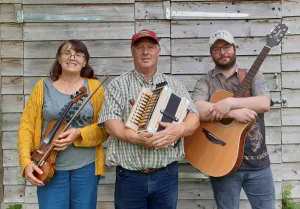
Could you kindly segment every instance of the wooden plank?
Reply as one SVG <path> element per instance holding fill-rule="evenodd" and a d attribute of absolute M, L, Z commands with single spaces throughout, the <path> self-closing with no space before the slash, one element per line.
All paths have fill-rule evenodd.
<path fill-rule="evenodd" d="M 282 52 L 285 53 L 299 53 L 300 51 L 300 35 L 296 35 L 292 36 L 285 36 L 282 40 Z"/>
<path fill-rule="evenodd" d="M 246 19 L 260 19 L 265 18 L 269 19 L 274 18 L 281 18 L 281 6 L 280 2 L 268 1 L 247 1 L 239 2 L 224 1 L 220 2 L 181 2 L 172 2 L 172 10 L 177 11 L 205 12 L 236 13 L 245 13 L 250 15 Z M 176 19 L 199 19 L 196 17 L 176 17 Z M 242 19 L 244 18 L 239 18 Z"/>
<path fill-rule="evenodd" d="M 204 39 L 173 39 L 171 40 L 172 48 L 172 55 L 175 56 L 197 56 L 210 55 L 210 53 L 208 43 L 208 39 L 206 38 Z M 258 55 L 261 51 L 263 47 L 266 43 L 265 38 L 252 38 L 248 37 L 250 38 L 236 38 L 235 40 L 237 44 L 238 48 L 237 51 L 237 55 Z M 269 54 L 279 54 L 281 53 L 279 45 L 272 48 L 272 49 Z"/>
<path fill-rule="evenodd" d="M 300 0 L 282 0 L 282 15 L 283 17 L 290 16 L 299 16 L 300 10 Z"/>
<path fill-rule="evenodd" d="M 135 19 L 166 19 L 163 14 L 164 14 L 164 9 L 163 2 L 161 1 L 159 2 L 136 2 L 135 5 Z"/>
<path fill-rule="evenodd" d="M 76 16 L 93 17 L 97 17 L 101 18 L 105 21 L 114 22 L 114 21 L 121 22 L 125 21 L 126 22 L 130 21 L 134 21 L 134 4 L 98 4 L 96 5 L 82 4 L 80 5 L 23 5 L 23 10 L 25 14 L 40 15 L 38 14 L 56 15 L 60 15 L 64 16 L 65 15 Z M 36 22 L 35 20 L 31 22 Z M 37 21 L 40 22 L 42 21 Z"/>
<path fill-rule="evenodd" d="M 291 17 L 287 18 L 282 18 L 282 23 L 287 25 L 288 26 L 288 30 L 290 33 L 290 35 L 300 34 L 300 17 Z M 299 16 L 299 15 L 300 14 L 296 15 Z"/>
<path fill-rule="evenodd" d="M 281 144 L 281 127 L 266 127 L 266 144 Z"/>
<path fill-rule="evenodd" d="M 20 24 L 1 24 L 0 27 L 1 32 L 0 35 L 0 40 L 22 40 L 22 25 Z"/>
<path fill-rule="evenodd" d="M 283 126 L 282 129 L 282 144 L 295 144 L 299 143 L 300 127 L 298 126 Z"/>
<path fill-rule="evenodd" d="M 2 112 L 5 113 L 22 112 L 23 112 L 24 104 L 24 95 L 3 95 L 2 98 Z"/>
<path fill-rule="evenodd" d="M 264 74 L 264 76 L 268 84 L 270 92 L 271 91 L 280 91 L 281 89 L 281 74 L 276 74 L 276 77 L 275 74 Z"/>
<path fill-rule="evenodd" d="M 282 108 L 282 125 L 291 125 L 295 126 L 296 125 L 300 125 L 300 109 L 298 108 Z"/>
<path fill-rule="evenodd" d="M 273 178 L 275 182 L 281 182 L 282 180 L 282 175 L 283 173 L 281 167 L 282 169 L 282 163 L 271 163 L 270 167 L 271 167 Z"/>
<path fill-rule="evenodd" d="M 281 110 L 279 109 L 271 109 L 269 112 L 265 113 L 265 125 L 268 126 L 281 126 Z"/>
<path fill-rule="evenodd" d="M 135 22 L 136 28 L 136 32 L 137 32 L 143 29 L 147 29 L 152 30 L 156 33 L 158 37 L 162 38 L 163 37 L 170 37 L 170 29 L 171 31 L 170 21 L 168 20 L 138 20 L 136 21 Z"/>
<path fill-rule="evenodd" d="M 0 202 L 3 202 L 4 197 L 3 190 L 4 192 L 3 185 L 3 177 L 4 179 L 3 172 L 3 149 L 2 151 L 3 143 L 2 125 L 3 116 L 2 111 L 2 102 L 0 102 Z M 0 101 L 2 101 L 2 76 L 0 71 Z M 0 59 L 0 69 L 2 68 L 1 63 L 1 56 Z M 1 41 L 0 43 L 0 50 L 1 48 Z"/>
<path fill-rule="evenodd" d="M 3 150 L 3 166 L 6 167 L 15 167 L 19 166 L 19 164 L 18 151 L 16 150 Z"/>
<path fill-rule="evenodd" d="M 215 65 L 211 57 L 172 57 L 172 74 L 206 74 L 209 70 L 213 69 Z M 260 69 L 261 72 L 268 73 L 279 73 L 281 72 L 280 63 L 280 56 L 275 55 L 277 56 L 267 56 L 266 60 L 265 60 Z M 237 56 L 237 61 L 239 66 L 250 69 L 250 68 L 254 62 L 257 57 L 258 56 Z"/>
<path fill-rule="evenodd" d="M 88 2 L 85 0 L 23 0 L 23 4 L 85 4 Z M 112 4 L 119 3 L 134 3 L 134 0 L 89 0 L 88 3 L 89 4 L 107 4 L 114 3 Z"/>
<path fill-rule="evenodd" d="M 282 176 L 283 180 L 298 180 L 299 182 L 300 178 L 300 172 L 299 174 L 300 167 L 300 163 L 298 162 L 294 163 L 282 163 L 281 166 L 281 171 L 283 175 Z"/>
<path fill-rule="evenodd" d="M 131 48 L 130 50 L 131 40 L 97 40 L 95 41 L 84 41 L 87 47 L 91 57 L 131 57 Z M 58 48 L 62 42 L 54 41 L 47 42 L 24 42 L 24 58 L 55 58 L 56 54 Z M 161 55 L 170 55 L 170 38 L 162 38 L 160 42 L 161 48 Z"/>
<path fill-rule="evenodd" d="M 300 67 L 298 63 L 300 63 L 300 55 L 299 53 L 297 54 L 284 54 L 281 56 L 282 64 L 282 71 L 300 71 Z"/>
<path fill-rule="evenodd" d="M 20 167 L 7 167 L 5 168 L 4 169 L 4 175 L 3 184 L 6 185 L 24 185 L 25 183 L 25 179 L 22 178 L 22 171 Z"/>
<path fill-rule="evenodd" d="M 234 37 L 250 37 L 265 36 L 271 32 L 269 31 L 275 27 L 273 26 L 279 24 L 281 19 L 257 20 L 250 20 L 245 20 L 189 20 L 183 21 L 185 20 L 180 20 L 172 21 L 171 26 L 172 26 L 171 30 L 171 38 L 209 38 L 213 32 L 221 29 L 225 29 L 231 32 Z"/>
<path fill-rule="evenodd" d="M 284 89 L 282 91 L 282 98 L 284 98 L 288 101 L 287 102 L 285 107 L 300 107 L 299 100 L 300 102 L 300 90 Z"/>
<path fill-rule="evenodd" d="M 25 186 L 23 185 L 6 185 L 8 186 L 4 186 L 4 203 L 13 203 L 11 202 L 19 203 L 23 203 L 25 198 L 24 199 L 25 193 Z"/>
<path fill-rule="evenodd" d="M 1 45 L 1 57 L 4 58 L 23 58 L 23 42 L 21 41 L 3 41 Z"/>
<path fill-rule="evenodd" d="M 60 40 L 64 40 L 75 39 L 84 40 L 107 39 L 130 39 L 134 33 L 134 23 L 28 23 L 24 25 L 24 41 L 28 41 Z"/>
<path fill-rule="evenodd" d="M 282 72 L 282 88 L 283 88 L 300 89 L 300 85 L 299 81 L 300 77 L 300 72 Z"/>
<path fill-rule="evenodd" d="M 15 11 L 14 4 L 1 4 L 0 7 L 0 22 L 8 22 L 6 23 L 13 22 L 14 24 L 15 20 Z"/>
<path fill-rule="evenodd" d="M 30 94 L 33 88 L 37 82 L 41 79 L 43 78 L 41 77 L 24 77 L 24 94 Z M 26 104 L 26 99 L 25 102 Z"/>
<path fill-rule="evenodd" d="M 120 75 L 133 69 L 134 69 L 133 58 L 121 57 L 119 58 L 91 58 L 89 63 L 93 68 L 97 76 L 98 75 L 104 75 L 107 73 L 110 75 Z M 51 67 L 54 62 L 54 59 L 24 59 L 24 76 L 48 76 Z M 160 72 L 166 73 L 170 73 L 170 56 L 159 56 L 158 69 L 160 69 Z"/>
<path fill-rule="evenodd" d="M 283 144 L 282 147 L 282 162 L 300 162 L 300 154 L 299 150 L 300 148 L 300 144 Z"/>
<path fill-rule="evenodd" d="M 269 155 L 271 163 L 282 163 L 282 149 L 281 145 L 268 145 L 267 148 Z"/>
<path fill-rule="evenodd" d="M 23 77 L 2 77 L 2 94 L 23 94 Z"/>
<path fill-rule="evenodd" d="M 22 0 L 0 0 L 0 3 L 22 3 Z"/>
<path fill-rule="evenodd" d="M 21 113 L 6 113 L 1 116 L 3 116 L 2 119 L 2 131 L 14 131 L 18 130 L 19 125 L 20 123 Z"/>
<path fill-rule="evenodd" d="M 2 145 L 2 149 L 17 149 L 18 133 L 17 131 L 12 131 L 6 132 L 8 131 L 3 131 Z"/>
<path fill-rule="evenodd" d="M 2 67 L 1 72 L 2 76 L 22 76 L 23 74 L 23 59 L 1 59 L 1 65 Z"/>

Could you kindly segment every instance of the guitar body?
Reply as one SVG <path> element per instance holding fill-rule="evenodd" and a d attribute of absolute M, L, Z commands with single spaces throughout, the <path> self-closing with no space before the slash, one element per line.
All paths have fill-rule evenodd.
<path fill-rule="evenodd" d="M 226 119 L 221 121 L 207 122 L 201 122 L 200 125 L 193 135 L 184 138 L 184 147 L 186 155 L 186 159 L 196 168 L 207 175 L 217 177 L 223 176 L 229 173 L 234 173 L 239 167 L 242 161 L 244 150 L 245 137 L 248 131 L 255 122 L 255 120 L 245 124 L 240 123 L 232 119 Z M 233 94 L 224 90 L 217 90 L 212 96 L 210 100 L 211 103 L 215 103 L 226 98 L 234 96 Z"/>

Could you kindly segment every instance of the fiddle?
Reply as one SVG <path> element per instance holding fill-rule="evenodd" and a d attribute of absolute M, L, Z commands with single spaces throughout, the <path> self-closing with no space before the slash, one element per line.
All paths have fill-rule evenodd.
<path fill-rule="evenodd" d="M 49 122 L 42 139 L 39 148 L 33 152 L 31 156 L 31 160 L 44 172 L 41 174 L 34 172 L 34 176 L 40 180 L 45 184 L 49 182 L 53 176 L 55 171 L 56 163 L 55 163 L 58 152 L 54 150 L 54 146 L 51 142 L 58 137 L 61 133 L 65 132 L 79 114 L 80 112 L 90 99 L 108 78 L 108 75 L 101 81 L 99 85 L 88 97 L 73 116 L 66 124 L 65 118 L 73 104 L 75 104 L 85 96 L 88 90 L 84 87 L 82 87 L 77 91 L 75 96 L 71 96 L 71 100 L 68 103 L 57 121 L 53 121 Z"/>

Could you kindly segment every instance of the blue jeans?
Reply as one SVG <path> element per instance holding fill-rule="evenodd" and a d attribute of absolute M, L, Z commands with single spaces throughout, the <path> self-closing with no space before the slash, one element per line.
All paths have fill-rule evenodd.
<path fill-rule="evenodd" d="M 270 167 L 265 169 L 256 171 L 237 171 L 235 174 L 222 177 L 212 177 L 210 178 L 214 194 L 218 209 L 238 209 L 240 200 L 240 192 L 242 187 L 246 194 L 251 205 L 252 209 L 275 209 L 275 190 L 273 178 L 272 173 Z"/>
<path fill-rule="evenodd" d="M 119 166 L 116 169 L 115 199 L 115 209 L 176 209 L 177 202 L 178 196 L 178 166 L 176 162 L 170 164 L 166 167 L 158 170 L 153 173 L 149 174 L 145 174 L 138 171 L 133 171 L 127 170 Z"/>
<path fill-rule="evenodd" d="M 56 171 L 53 177 L 46 185 L 41 187 L 37 187 L 38 200 L 39 204 L 39 209 L 96 209 L 97 199 L 97 193 L 98 183 L 101 176 L 95 176 L 95 163 L 93 163 L 78 169 L 67 171 Z"/>

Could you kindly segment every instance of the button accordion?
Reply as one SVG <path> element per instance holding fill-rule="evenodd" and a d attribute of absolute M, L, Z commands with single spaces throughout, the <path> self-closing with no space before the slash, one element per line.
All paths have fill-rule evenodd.
<path fill-rule="evenodd" d="M 155 133 L 165 128 L 159 126 L 159 122 L 181 123 L 187 114 L 189 101 L 185 98 L 181 98 L 171 92 L 173 91 L 168 87 L 166 82 L 164 82 L 156 85 L 156 89 L 152 90 L 144 87 L 141 90 L 137 99 L 134 103 L 130 114 L 125 124 L 128 127 L 138 132 L 145 131 L 152 133 Z"/>

